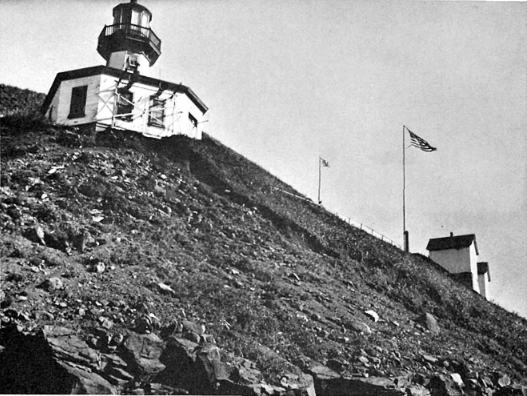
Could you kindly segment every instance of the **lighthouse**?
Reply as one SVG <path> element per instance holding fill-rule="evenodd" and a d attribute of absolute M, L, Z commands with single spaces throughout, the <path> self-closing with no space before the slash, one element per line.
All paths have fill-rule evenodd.
<path fill-rule="evenodd" d="M 200 98 L 187 86 L 150 77 L 150 69 L 158 60 L 161 54 L 161 41 L 152 28 L 152 13 L 136 0 L 132 0 L 128 3 L 122 3 L 113 8 L 113 22 L 104 26 L 98 38 L 97 51 L 107 63 L 103 66 L 95 66 L 58 73 L 47 95 L 42 108 L 45 115 L 51 122 L 64 125 L 78 126 L 90 130 L 102 131 L 110 129 L 120 129 L 140 133 L 148 137 L 159 138 L 177 135 L 184 135 L 197 139 L 201 139 L 208 108 Z"/>

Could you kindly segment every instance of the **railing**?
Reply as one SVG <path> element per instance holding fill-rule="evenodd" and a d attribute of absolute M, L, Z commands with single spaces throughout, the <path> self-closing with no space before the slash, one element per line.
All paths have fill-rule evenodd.
<path fill-rule="evenodd" d="M 144 27 L 140 25 L 130 24 L 116 24 L 112 25 L 106 25 L 101 32 L 101 36 L 109 37 L 113 34 L 118 31 L 123 31 L 127 36 L 141 40 L 147 39 L 158 53 L 162 52 L 161 51 L 161 41 L 153 31 L 149 28 Z"/>

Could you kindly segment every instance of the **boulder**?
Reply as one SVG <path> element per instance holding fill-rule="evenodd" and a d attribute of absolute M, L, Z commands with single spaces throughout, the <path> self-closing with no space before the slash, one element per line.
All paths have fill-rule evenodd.
<path fill-rule="evenodd" d="M 192 393 L 213 393 L 214 389 L 210 384 L 205 373 L 201 372 L 200 375 L 196 375 L 195 368 L 196 354 L 199 344 L 190 341 L 181 337 L 171 336 L 168 340 L 164 351 L 159 360 L 166 366 L 166 369 L 156 377 L 157 381 L 171 387 L 188 389 Z"/>
<path fill-rule="evenodd" d="M 202 335 L 204 334 L 205 330 L 204 325 L 199 325 L 193 322 L 186 320 L 184 320 L 181 325 L 183 337 L 191 341 L 196 343 L 200 343 L 202 339 Z"/>
<path fill-rule="evenodd" d="M 92 272 L 101 273 L 105 272 L 106 268 L 106 265 L 102 262 L 98 262 L 94 264 L 93 264 L 91 268 L 91 270 Z"/>
<path fill-rule="evenodd" d="M 138 381 L 146 381 L 164 370 L 166 366 L 159 360 L 164 350 L 164 343 L 158 336 L 152 333 L 148 334 L 140 334 L 133 332 L 129 332 L 128 337 L 122 345 L 124 352 L 123 357 L 128 363 L 130 367 L 130 371 Z"/>
<path fill-rule="evenodd" d="M 215 384 L 219 381 L 229 379 L 230 374 L 227 369 L 225 364 L 221 360 L 220 350 L 215 344 L 206 344 L 196 349 L 196 369 L 204 372 L 211 385 Z"/>
<path fill-rule="evenodd" d="M 437 320 L 432 314 L 428 313 L 424 313 L 415 320 L 415 322 L 422 326 L 433 334 L 439 334 L 440 330 Z"/>
<path fill-rule="evenodd" d="M 266 384 L 253 384 L 247 385 L 241 384 L 228 380 L 224 380 L 219 383 L 219 386 L 216 394 L 232 395 L 253 396 L 285 396 L 286 390 L 283 388 Z"/>
<path fill-rule="evenodd" d="M 433 376 L 427 386 L 430 391 L 431 396 L 459 396 L 463 395 L 463 392 L 450 376 L 441 375 Z"/>
<path fill-rule="evenodd" d="M 290 373 L 286 373 L 281 377 L 280 385 L 287 391 L 293 392 L 295 395 L 298 394 L 305 396 L 316 396 L 314 381 L 312 376 L 308 374 L 303 373 L 299 375 Z"/>
<path fill-rule="evenodd" d="M 502 374 L 498 374 L 497 376 L 496 374 L 496 381 L 500 387 L 506 387 L 510 385 L 511 384 L 511 380 L 509 376 L 506 374 L 500 375 Z"/>
<path fill-rule="evenodd" d="M 424 354 L 421 355 L 421 356 L 424 362 L 426 362 L 434 364 L 438 362 L 438 359 L 435 357 L 430 355 Z"/>
<path fill-rule="evenodd" d="M 202 325 L 194 324 L 196 323 L 187 320 L 183 320 L 185 321 L 182 321 L 183 332 L 192 332 L 200 336 L 202 336 L 204 332 L 204 329 Z"/>
<path fill-rule="evenodd" d="M 379 320 L 379 316 L 375 311 L 371 310 L 366 310 L 365 313 L 367 315 L 376 322 Z"/>
<path fill-rule="evenodd" d="M 316 362 L 312 362 L 311 366 L 308 368 L 308 372 L 312 375 L 315 381 L 326 381 L 340 378 L 340 374 L 333 370 L 328 367 Z"/>
<path fill-rule="evenodd" d="M 457 386 L 461 388 L 464 387 L 464 384 L 460 374 L 456 373 L 455 373 L 450 374 L 450 375 L 452 379 Z"/>
<path fill-rule="evenodd" d="M 175 294 L 175 291 L 169 286 L 161 282 L 156 284 L 162 293 L 171 294 Z"/>
<path fill-rule="evenodd" d="M 76 394 L 118 394 L 116 388 L 108 381 L 99 375 L 92 372 L 88 372 L 80 366 L 76 366 L 68 362 L 58 362 L 58 364 L 64 368 L 73 378 L 71 386 L 71 391 L 67 393 Z"/>
<path fill-rule="evenodd" d="M 350 329 L 354 331 L 368 335 L 372 333 L 372 331 L 370 327 L 364 323 L 359 321 L 352 320 L 345 323 L 345 326 Z"/>
<path fill-rule="evenodd" d="M 431 396 L 431 395 L 430 391 L 421 385 L 416 384 L 406 388 L 406 392 L 407 396 Z"/>
<path fill-rule="evenodd" d="M 313 376 L 314 380 L 316 395 L 320 396 L 329 395 L 336 396 L 340 395 L 353 396 L 375 396 L 379 395 L 392 396 L 402 396 L 406 395 L 405 391 L 394 381 L 388 378 L 376 377 L 363 378 L 346 376 L 341 376 L 335 371 L 319 363 L 313 361 L 307 371 Z"/>
<path fill-rule="evenodd" d="M 15 328 L 11 330 L 11 333 L 3 336 L 8 340 L 4 353 L 0 355 L 0 388 L 0 393 L 65 394 L 77 393 L 98 394 L 117 394 L 117 389 L 97 372 L 100 355 L 77 336 L 75 331 L 60 326 L 44 326 L 41 332 L 30 334 L 23 334 Z"/>
<path fill-rule="evenodd" d="M 51 291 L 60 290 L 64 288 L 64 284 L 61 279 L 56 277 L 46 279 L 43 284 L 42 282 L 42 288 L 43 286 L 44 290 Z"/>

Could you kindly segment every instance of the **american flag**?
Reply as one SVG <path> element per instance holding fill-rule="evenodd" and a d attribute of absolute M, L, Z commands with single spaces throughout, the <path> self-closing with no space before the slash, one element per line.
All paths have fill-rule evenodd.
<path fill-rule="evenodd" d="M 320 160 L 323 167 L 329 167 L 329 162 L 320 157 Z"/>
<path fill-rule="evenodd" d="M 411 142 L 411 146 L 417 147 L 423 151 L 430 152 L 435 151 L 438 149 L 434 147 L 433 147 L 426 141 L 418 136 L 412 132 L 407 128 L 406 128 L 408 131 L 410 135 Z"/>

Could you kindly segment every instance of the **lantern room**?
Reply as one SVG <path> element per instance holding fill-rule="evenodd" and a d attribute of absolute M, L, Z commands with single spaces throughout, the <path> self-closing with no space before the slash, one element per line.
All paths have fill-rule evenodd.
<path fill-rule="evenodd" d="M 161 41 L 151 28 L 152 13 L 145 7 L 137 3 L 137 0 L 131 0 L 131 2 L 117 5 L 113 10 L 113 24 L 105 26 L 99 36 L 97 49 L 99 53 L 107 62 L 107 66 L 120 69 L 137 69 L 142 75 L 147 75 L 149 67 L 153 66 L 161 54 Z"/>

